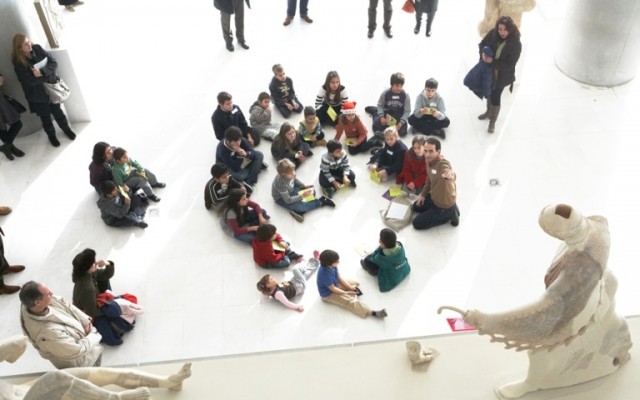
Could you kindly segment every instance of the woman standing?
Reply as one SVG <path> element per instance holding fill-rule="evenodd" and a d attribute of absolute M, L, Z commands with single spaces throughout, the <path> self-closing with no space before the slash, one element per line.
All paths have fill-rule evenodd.
<path fill-rule="evenodd" d="M 495 26 L 482 40 L 479 44 L 479 54 L 482 55 L 482 50 L 484 46 L 489 46 L 495 55 L 492 63 L 493 71 L 493 75 L 490 100 L 489 98 L 486 112 L 478 116 L 479 120 L 489 119 L 488 133 L 493 133 L 495 129 L 495 123 L 500 112 L 501 100 L 501 95 L 504 88 L 511 85 L 510 92 L 515 78 L 515 67 L 519 59 L 521 52 L 520 32 L 511 17 L 507 16 L 503 16 L 498 19 Z"/>
<path fill-rule="evenodd" d="M 340 78 L 337 71 L 328 71 L 325 82 L 322 86 L 315 100 L 315 105 L 316 113 L 320 121 L 321 125 L 327 125 L 336 126 L 338 121 L 337 116 L 340 115 L 343 103 L 348 100 L 348 95 L 346 89 L 341 83 Z M 330 108 L 334 109 L 332 113 L 328 112 Z"/>
<path fill-rule="evenodd" d="M 40 117 L 44 130 L 48 137 L 51 144 L 55 147 L 60 146 L 52 120 L 52 114 L 58 125 L 64 132 L 70 140 L 74 140 L 76 136 L 69 126 L 67 119 L 59 104 L 52 103 L 50 98 L 44 87 L 45 82 L 55 83 L 59 78 L 56 74 L 57 62 L 52 56 L 39 45 L 31 43 L 30 39 L 22 33 L 14 35 L 11 57 L 17 77 L 21 83 L 31 112 L 36 114 Z"/>
<path fill-rule="evenodd" d="M 20 118 L 20 114 L 12 104 L 6 99 L 1 90 L 0 91 L 0 139 L 3 143 L 0 147 L 0 151 L 10 160 L 14 160 L 14 156 L 21 157 L 26 155 L 12 143 L 22 127 L 22 124 Z M 4 84 L 4 77 L 0 74 L 0 90 Z"/>
<path fill-rule="evenodd" d="M 438 6 L 438 0 L 415 0 L 415 7 L 416 25 L 414 29 L 414 33 L 417 34 L 419 33 L 421 26 L 422 13 L 427 13 L 426 26 L 426 36 L 429 37 L 431 36 L 431 28 Z"/>

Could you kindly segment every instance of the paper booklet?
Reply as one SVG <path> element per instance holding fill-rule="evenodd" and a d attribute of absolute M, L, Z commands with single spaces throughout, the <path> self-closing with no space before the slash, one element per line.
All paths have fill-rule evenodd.
<path fill-rule="evenodd" d="M 242 169 L 246 168 L 252 161 L 250 158 L 244 157 L 242 161 L 242 163 L 240 167 Z"/>
<path fill-rule="evenodd" d="M 299 191 L 298 190 L 298 195 L 301 196 L 302 196 L 302 201 L 305 202 L 310 202 L 316 199 L 315 198 L 315 197 L 312 189 L 303 189 Z M 311 193 L 311 194 L 305 197 L 304 194 L 306 191 L 310 191 Z"/>
<path fill-rule="evenodd" d="M 386 118 L 388 126 L 394 126 L 396 125 L 398 121 L 392 116 L 390 114 L 386 114 Z"/>
<path fill-rule="evenodd" d="M 337 113 L 336 112 L 333 108 L 332 106 L 329 106 L 327 110 L 327 115 L 333 120 L 331 121 L 335 121 L 337 117 Z"/>

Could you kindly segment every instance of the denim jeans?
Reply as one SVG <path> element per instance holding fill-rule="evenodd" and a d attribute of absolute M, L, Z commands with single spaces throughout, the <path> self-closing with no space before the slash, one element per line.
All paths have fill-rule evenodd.
<path fill-rule="evenodd" d="M 414 228 L 418 230 L 422 230 L 444 224 L 450 221 L 454 216 L 456 212 L 456 205 L 446 209 L 437 207 L 428 196 L 422 206 L 417 206 L 414 202 L 413 211 L 420 213 L 412 222 Z"/>
<path fill-rule="evenodd" d="M 291 16 L 291 17 L 295 16 L 296 12 L 296 8 L 298 0 L 288 0 L 287 12 L 287 16 Z M 307 8 L 309 0 L 300 0 L 300 16 L 302 17 L 307 16 L 308 10 Z"/>

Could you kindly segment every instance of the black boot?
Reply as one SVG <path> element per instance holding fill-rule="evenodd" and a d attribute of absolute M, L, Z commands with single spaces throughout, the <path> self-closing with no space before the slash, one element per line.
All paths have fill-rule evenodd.
<path fill-rule="evenodd" d="M 44 131 L 47 135 L 51 144 L 55 147 L 59 147 L 60 143 L 56 136 L 56 130 L 54 126 L 50 114 L 45 116 L 40 116 Z"/>
<path fill-rule="evenodd" d="M 76 135 L 71 129 L 68 123 L 68 121 L 62 110 L 58 109 L 57 112 L 54 112 L 54 117 L 58 125 L 63 131 L 67 137 L 71 140 L 75 140 L 76 136 Z"/>
<path fill-rule="evenodd" d="M 10 146 L 10 147 L 12 154 L 18 157 L 22 157 L 26 154 L 21 150 L 19 149 L 12 143 Z"/>
<path fill-rule="evenodd" d="M 2 144 L 4 145 L 0 146 L 0 152 L 4 153 L 5 156 L 10 160 L 14 160 L 13 154 L 12 154 L 10 149 L 10 145 L 6 144 Z"/>
<path fill-rule="evenodd" d="M 418 13 L 416 13 L 416 25 L 414 29 L 414 34 L 418 34 L 420 30 L 421 26 L 421 15 Z"/>

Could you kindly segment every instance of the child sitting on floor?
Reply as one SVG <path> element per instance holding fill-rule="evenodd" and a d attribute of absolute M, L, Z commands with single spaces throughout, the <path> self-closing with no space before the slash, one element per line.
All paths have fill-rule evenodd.
<path fill-rule="evenodd" d="M 320 265 L 318 258 L 319 254 L 318 251 L 314 251 L 314 256 L 308 262 L 304 268 L 298 267 L 292 270 L 294 276 L 292 280 L 279 283 L 269 274 L 263 276 L 257 284 L 257 289 L 267 298 L 271 297 L 277 300 L 288 308 L 300 312 L 304 312 L 304 306 L 289 301 L 294 297 L 302 294 L 306 290 L 307 281 L 310 277 Z"/>
<path fill-rule="evenodd" d="M 212 177 L 207 183 L 205 187 L 204 196 L 205 207 L 208 209 L 216 209 L 224 203 L 228 197 L 230 190 L 235 189 L 244 189 L 249 196 L 251 195 L 253 188 L 244 182 L 239 182 L 234 179 L 229 172 L 228 168 L 223 164 L 219 163 L 213 165 L 210 170 Z"/>
<path fill-rule="evenodd" d="M 271 152 L 274 158 L 278 161 L 286 158 L 293 162 L 297 168 L 302 162 L 312 155 L 309 144 L 301 139 L 301 138 L 292 126 L 287 122 L 282 124 L 279 134 L 275 137 L 271 146 Z"/>
<path fill-rule="evenodd" d="M 318 116 L 317 118 L 315 108 L 311 106 L 304 107 L 304 119 L 300 122 L 299 131 L 300 136 L 310 147 L 314 147 L 317 145 L 321 146 L 326 145 L 326 141 L 324 139 L 324 135 Z"/>
<path fill-rule="evenodd" d="M 145 201 L 135 194 L 132 199 L 123 189 L 118 188 L 114 182 L 106 179 L 99 184 L 99 188 L 101 196 L 97 203 L 101 213 L 101 218 L 107 225 L 117 227 L 125 227 L 136 226 L 141 228 L 145 228 L 149 225 L 144 221 L 145 209 Z"/>
<path fill-rule="evenodd" d="M 320 199 L 304 200 L 307 197 L 311 196 L 315 197 L 315 193 L 313 189 L 313 185 L 306 185 L 296 178 L 295 166 L 289 159 L 282 159 L 277 166 L 277 174 L 272 184 L 272 197 L 277 204 L 289 210 L 290 215 L 299 222 L 303 222 L 305 213 L 324 206 L 335 207 L 335 203 L 323 195 Z"/>
<path fill-rule="evenodd" d="M 280 129 L 280 124 L 272 122 L 272 115 L 270 105 L 271 98 L 269 94 L 265 92 L 261 92 L 258 97 L 257 101 L 252 104 L 250 108 L 250 124 L 254 131 L 262 137 L 270 141 L 272 141 L 278 133 Z"/>
<path fill-rule="evenodd" d="M 122 187 L 126 184 L 130 189 L 132 193 L 137 193 L 140 188 L 145 193 L 146 197 L 155 202 L 158 202 L 162 199 L 154 193 L 153 188 L 165 188 L 166 184 L 158 181 L 156 177 L 152 172 L 145 168 L 137 161 L 129 158 L 127 151 L 119 146 L 113 152 L 113 156 L 115 163 L 112 169 L 113 180 L 118 187 Z"/>
<path fill-rule="evenodd" d="M 324 250 L 319 257 L 321 266 L 318 271 L 317 280 L 318 291 L 321 297 L 322 301 L 340 306 L 363 318 L 373 315 L 380 319 L 386 318 L 387 314 L 386 310 L 373 311 L 366 305 L 360 302 L 358 298 L 362 293 L 358 287 L 359 283 L 353 280 L 346 281 L 338 272 L 339 254 L 332 250 Z"/>
<path fill-rule="evenodd" d="M 386 181 L 392 176 L 401 172 L 404 160 L 405 153 L 407 149 L 406 145 L 399 139 L 397 131 L 395 127 L 390 127 L 385 129 L 384 134 L 385 146 L 374 153 L 368 162 L 371 171 L 376 171 L 382 182 Z"/>
<path fill-rule="evenodd" d="M 323 155 L 321 160 L 319 180 L 325 196 L 332 199 L 334 193 L 340 188 L 344 186 L 349 186 L 356 187 L 355 178 L 355 174 L 350 168 L 348 159 L 346 153 L 343 151 L 341 143 L 331 139 L 327 144 L 327 152 Z"/>
<path fill-rule="evenodd" d="M 366 270 L 370 274 L 378 277 L 378 284 L 381 292 L 388 292 L 397 286 L 410 272 L 410 266 L 406 257 L 403 245 L 397 241 L 396 233 L 389 228 L 385 228 L 380 231 L 379 238 L 379 247 L 372 253 L 368 255 L 360 261 L 362 268 Z"/>
<path fill-rule="evenodd" d="M 427 179 L 426 160 L 424 154 L 427 137 L 423 135 L 417 135 L 413 137 L 411 149 L 405 152 L 404 161 L 401 172 L 397 175 L 396 183 L 401 184 L 403 190 L 417 195 L 420 194 Z"/>
<path fill-rule="evenodd" d="M 285 268 L 289 266 L 292 261 L 295 262 L 303 257 L 290 249 L 290 244 L 279 235 L 275 226 L 271 224 L 263 224 L 258 227 L 255 237 L 252 242 L 253 256 L 254 260 L 260 267 L 267 268 Z M 277 245 L 278 249 L 274 249 Z"/>
<path fill-rule="evenodd" d="M 338 118 L 338 122 L 334 139 L 339 142 L 343 132 L 347 138 L 345 140 L 349 154 L 352 155 L 365 152 L 371 149 L 376 144 L 377 144 L 375 139 L 368 141 L 367 138 L 367 130 L 359 116 L 356 113 L 356 102 L 345 102 L 342 107 L 342 113 Z M 382 147 L 382 141 L 380 141 L 380 147 Z"/>

